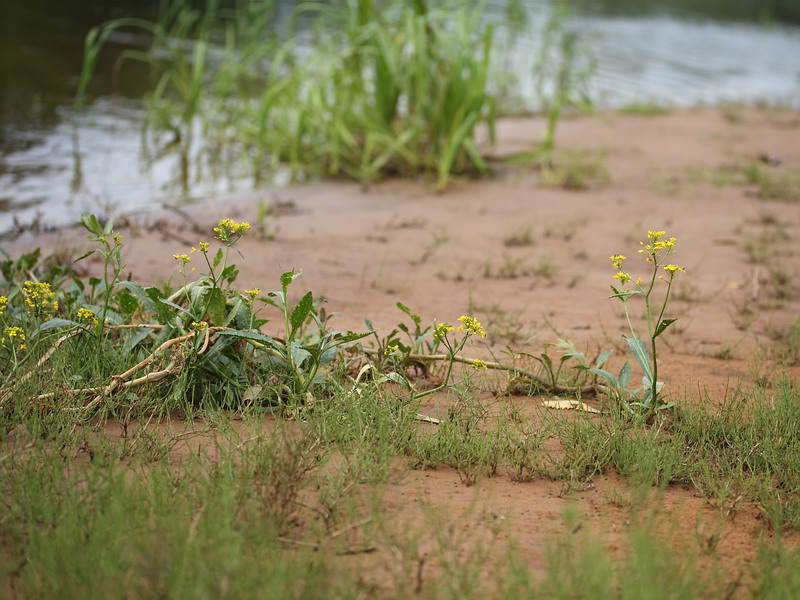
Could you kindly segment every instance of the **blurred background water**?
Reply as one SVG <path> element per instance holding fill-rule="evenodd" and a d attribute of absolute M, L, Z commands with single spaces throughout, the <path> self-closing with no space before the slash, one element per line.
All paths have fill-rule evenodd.
<path fill-rule="evenodd" d="M 0 233 L 12 229 L 14 217 L 22 224 L 30 223 L 40 214 L 43 223 L 57 225 L 73 221 L 84 211 L 113 215 L 162 204 L 174 204 L 230 192 L 231 181 L 202 181 L 187 192 L 175 190 L 176 162 L 168 157 L 145 165 L 141 155 L 141 95 L 146 79 L 145 69 L 129 63 L 119 79 L 112 76 L 116 58 L 130 40 L 118 34 L 104 52 L 91 88 L 88 109 L 76 120 L 72 104 L 82 62 L 84 37 L 93 25 L 121 16 L 156 17 L 159 2 L 155 0 L 7 0 L 0 5 Z M 680 106 L 704 104 L 769 102 L 800 107 L 800 1 L 792 0 L 570 0 L 570 26 L 596 67 L 590 85 L 592 99 L 598 107 L 618 107 L 636 102 Z M 530 72 L 530 55 L 536 51 L 536 36 L 522 36 L 511 43 L 508 59 L 528 108 L 535 108 L 534 84 Z M 521 2 L 532 25 L 546 21 L 553 6 L 546 0 Z M 495 0 L 487 3 L 487 16 L 504 14 L 505 0 Z M 277 5 L 278 17 L 289 14 L 295 2 L 283 1 Z M 75 142 L 76 125 L 80 133 L 77 147 Z"/>

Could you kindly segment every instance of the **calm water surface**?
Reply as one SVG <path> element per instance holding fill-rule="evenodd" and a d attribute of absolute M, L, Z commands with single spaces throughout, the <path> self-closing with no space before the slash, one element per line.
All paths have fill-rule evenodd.
<path fill-rule="evenodd" d="M 179 165 L 166 158 L 146 169 L 140 154 L 140 107 L 135 97 L 141 88 L 144 74 L 128 69 L 123 82 L 112 82 L 109 77 L 119 45 L 111 45 L 99 67 L 88 111 L 76 121 L 72 109 L 72 97 L 81 65 L 83 37 L 91 26 L 122 15 L 154 16 L 158 3 L 139 0 L 4 0 L 0 5 L 0 233 L 12 228 L 14 216 L 24 225 L 40 215 L 44 223 L 56 225 L 75 220 L 84 211 L 113 215 L 165 204 L 174 204 L 229 193 L 233 182 L 204 182 L 193 187 L 188 197 L 173 186 Z M 620 106 L 633 102 L 654 102 L 682 106 L 706 103 L 772 101 L 800 106 L 800 0 L 668 0 L 645 2 L 638 0 L 572 0 L 572 24 L 597 65 L 591 87 L 593 98 L 601 106 Z M 525 76 L 536 41 L 527 36 L 515 44 L 511 61 L 519 72 L 521 89 L 532 105 L 535 101 L 532 82 Z M 526 6 L 533 29 L 546 20 L 551 5 L 544 0 L 528 0 Z M 488 11 L 502 12 L 503 0 L 490 1 Z M 80 132 L 78 148 L 73 142 L 76 124 Z M 80 159 L 82 177 L 77 177 L 76 159 Z"/>

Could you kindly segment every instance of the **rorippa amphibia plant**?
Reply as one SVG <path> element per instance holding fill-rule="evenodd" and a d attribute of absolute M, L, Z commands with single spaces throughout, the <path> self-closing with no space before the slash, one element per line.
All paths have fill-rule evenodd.
<path fill-rule="evenodd" d="M 612 255 L 610 259 L 616 272 L 613 277 L 620 283 L 611 286 L 613 294 L 610 298 L 619 299 L 623 304 L 631 337 L 625 337 L 634 358 L 643 371 L 642 387 L 632 390 L 628 388 L 631 377 L 630 363 L 626 362 L 617 378 L 603 369 L 590 367 L 590 371 L 602 377 L 611 384 L 611 389 L 628 412 L 641 412 L 647 415 L 672 407 L 674 403 L 666 401 L 661 393 L 663 382 L 658 381 L 658 349 L 656 340 L 677 319 L 665 317 L 674 278 L 685 269 L 672 263 L 668 259 L 675 249 L 676 237 L 667 237 L 666 231 L 654 231 L 650 230 L 639 252 L 643 256 L 650 272 L 646 278 L 636 277 L 623 265 L 627 257 L 621 254 Z M 630 303 L 642 299 L 647 330 L 647 336 L 637 334 L 631 319 Z"/>

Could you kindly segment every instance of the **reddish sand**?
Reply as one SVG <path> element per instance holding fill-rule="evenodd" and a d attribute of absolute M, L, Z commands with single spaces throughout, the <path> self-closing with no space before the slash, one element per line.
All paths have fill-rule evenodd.
<path fill-rule="evenodd" d="M 249 235 L 240 243 L 241 288 L 277 289 L 280 272 L 303 268 L 294 297 L 309 289 L 326 297 L 326 310 L 342 313 L 331 322 L 336 328 L 363 329 L 366 316 L 385 334 L 404 316 L 394 305 L 401 300 L 429 323 L 434 319 L 453 323 L 462 313 L 476 316 L 488 328 L 487 347 L 500 352 L 506 343 L 538 351 L 546 343 L 565 337 L 594 352 L 615 346 L 615 367 L 624 355 L 620 337 L 626 330 L 620 302 L 607 299 L 612 273 L 609 255 L 626 254 L 630 270 L 646 274 L 637 249 L 648 229 L 664 230 L 678 239 L 674 262 L 687 269 L 679 278 L 668 314 L 680 320 L 664 335 L 661 374 L 676 402 L 717 401 L 742 381 L 747 386 L 757 374 L 774 374 L 782 346 L 775 341 L 800 314 L 799 203 L 759 200 L 753 186 L 713 184 L 710 180 L 726 166 L 758 164 L 760 155 L 779 155 L 781 166 L 760 165 L 771 173 L 800 168 L 800 117 L 797 112 L 738 109 L 696 109 L 651 118 L 603 114 L 561 122 L 558 133 L 559 149 L 598 152 L 610 175 L 610 184 L 583 192 L 543 187 L 537 169 L 503 166 L 493 178 L 457 183 L 439 196 L 421 181 L 391 181 L 367 188 L 351 183 L 330 183 L 243 194 L 234 199 L 187 207 L 201 232 L 173 213 L 136 217 L 137 227 L 122 229 L 131 279 L 144 282 L 176 275 L 172 255 L 211 238 L 211 227 L 222 216 L 254 222 L 259 200 L 293 204 L 268 227 L 278 230 L 273 241 Z M 466 487 L 453 470 L 409 471 L 400 483 L 388 486 L 384 501 L 388 510 L 418 515 L 417 504 L 436 507 L 455 520 L 475 504 L 483 518 L 512 524 L 499 535 L 513 537 L 535 570 L 540 569 L 546 539 L 564 528 L 562 516 L 569 496 L 577 501 L 582 521 L 606 535 L 612 550 L 634 516 L 614 498 L 630 493 L 614 475 L 597 477 L 582 490 L 565 494 L 561 482 L 512 483 L 507 477 L 486 478 L 474 487 Z M 660 504 L 666 519 L 678 519 L 687 526 L 681 535 L 700 540 L 721 528 L 718 554 L 735 574 L 754 557 L 757 532 L 764 529 L 755 509 L 746 506 L 732 515 L 713 508 L 692 489 L 674 485 L 666 490 Z M 501 122 L 495 156 L 527 149 L 544 129 L 541 121 L 528 119 Z M 13 243 L 11 252 L 36 245 L 75 244 L 81 232 L 67 230 Z M 529 228 L 533 244 L 509 247 L 506 239 Z M 754 264 L 746 250 L 773 254 L 761 264 Z M 488 349 L 478 344 L 470 353 L 487 356 Z M 465 518 L 463 528 L 478 527 Z"/>

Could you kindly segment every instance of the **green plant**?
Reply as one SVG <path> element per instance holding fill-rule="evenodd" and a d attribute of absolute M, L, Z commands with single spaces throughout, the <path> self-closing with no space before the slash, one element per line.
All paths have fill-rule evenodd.
<path fill-rule="evenodd" d="M 623 266 L 626 256 L 617 254 L 611 256 L 612 266 L 618 271 L 614 276 L 623 287 L 630 282 L 631 286 L 618 288 L 612 284 L 613 297 L 623 302 L 627 324 L 631 335 L 625 339 L 635 360 L 643 372 L 642 386 L 633 390 L 627 389 L 631 379 L 630 363 L 626 361 L 617 378 L 604 369 L 590 368 L 591 372 L 603 377 L 610 385 L 617 400 L 629 411 L 640 410 L 648 414 L 671 407 L 674 403 L 665 401 L 661 393 L 663 383 L 658 381 L 658 368 L 657 339 L 677 319 L 664 317 L 676 273 L 684 272 L 684 268 L 667 263 L 667 259 L 674 250 L 676 237 L 666 238 L 666 231 L 651 231 L 647 235 L 647 242 L 641 242 L 643 249 L 639 250 L 652 270 L 647 281 L 640 278 L 633 278 Z M 647 328 L 647 346 L 638 335 L 633 324 L 629 310 L 629 301 L 638 297 L 644 301 L 644 315 Z M 661 280 L 667 285 L 659 306 L 656 295 L 656 285 Z"/>

